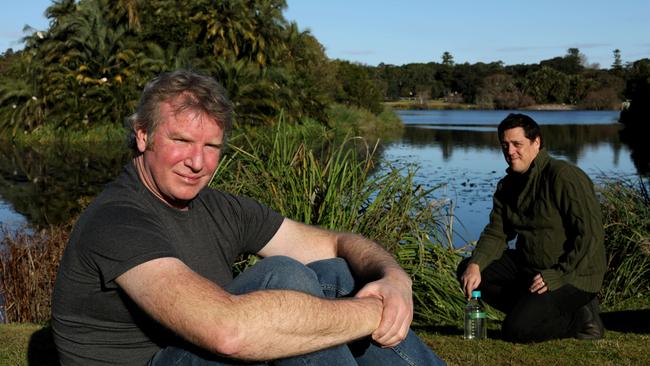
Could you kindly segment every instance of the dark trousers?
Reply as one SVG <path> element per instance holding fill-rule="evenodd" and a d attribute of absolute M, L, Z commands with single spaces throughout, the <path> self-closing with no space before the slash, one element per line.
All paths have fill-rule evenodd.
<path fill-rule="evenodd" d="M 574 337 L 581 326 L 583 321 L 580 316 L 578 310 L 592 300 L 597 294 L 580 290 L 571 285 L 565 285 L 557 289 L 540 294 L 532 293 L 528 290 L 533 278 L 537 273 L 523 266 L 523 261 L 514 250 L 509 249 L 505 251 L 501 258 L 493 262 L 481 271 L 481 282 L 477 290 L 480 290 L 483 301 L 506 314 L 502 327 L 503 339 L 513 342 L 537 342 L 552 339 Z M 458 279 L 462 276 L 469 262 L 468 258 L 461 262 L 458 268 Z"/>

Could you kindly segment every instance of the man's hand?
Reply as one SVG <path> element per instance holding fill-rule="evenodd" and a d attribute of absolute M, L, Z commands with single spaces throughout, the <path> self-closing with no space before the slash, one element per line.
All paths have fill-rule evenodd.
<path fill-rule="evenodd" d="M 542 275 L 538 273 L 533 279 L 533 280 L 530 287 L 529 286 L 529 291 L 533 293 L 542 294 L 548 291 L 548 287 L 546 283 L 544 281 Z"/>
<path fill-rule="evenodd" d="M 405 280 L 400 279 L 396 280 L 385 277 L 381 279 L 367 284 L 354 296 L 358 298 L 371 297 L 376 297 L 382 300 L 383 306 L 382 318 L 378 327 L 372 334 L 373 340 L 384 347 L 392 347 L 398 344 L 406 338 L 413 318 L 413 306 L 411 282 L 407 276 Z"/>
<path fill-rule="evenodd" d="M 471 297 L 471 294 L 474 289 L 478 288 L 481 282 L 481 275 L 479 265 L 475 263 L 470 263 L 467 267 L 461 278 L 463 289 L 468 299 Z"/>

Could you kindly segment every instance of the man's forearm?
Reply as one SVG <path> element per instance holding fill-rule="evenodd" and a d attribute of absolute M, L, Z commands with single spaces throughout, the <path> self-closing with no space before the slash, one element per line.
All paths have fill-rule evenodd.
<path fill-rule="evenodd" d="M 232 320 L 236 319 L 237 339 L 233 339 L 233 349 L 225 351 L 226 355 L 237 359 L 254 360 L 268 360 L 303 354 L 346 343 L 371 334 L 379 324 L 382 312 L 382 302 L 375 298 L 330 300 L 322 299 L 298 292 L 281 290 L 268 290 L 255 292 L 235 297 L 233 301 L 233 308 L 236 312 Z"/>
<path fill-rule="evenodd" d="M 251 360 L 266 360 L 306 353 L 353 340 L 371 334 L 379 325 L 383 311 L 381 300 L 373 297 L 332 300 L 323 299 L 299 292 L 284 290 L 265 290 L 242 295 L 229 294 L 211 281 L 197 274 L 175 258 L 161 258 L 138 265 L 116 279 L 119 286 L 143 309 L 160 323 L 192 343 L 209 351 L 235 358 Z"/>

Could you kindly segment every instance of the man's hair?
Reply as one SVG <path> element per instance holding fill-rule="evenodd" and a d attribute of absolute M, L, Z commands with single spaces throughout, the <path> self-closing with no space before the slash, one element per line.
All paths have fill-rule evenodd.
<path fill-rule="evenodd" d="M 531 141 L 534 141 L 538 136 L 540 139 L 540 148 L 544 147 L 543 146 L 543 139 L 539 125 L 530 117 L 524 114 L 514 113 L 510 113 L 505 119 L 501 121 L 498 127 L 498 137 L 500 142 L 503 140 L 504 132 L 510 129 L 520 127 L 524 130 L 525 137 Z"/>
<path fill-rule="evenodd" d="M 138 152 L 135 133 L 139 129 L 147 130 L 148 146 L 151 144 L 153 135 L 160 124 L 160 104 L 174 100 L 174 107 L 176 113 L 186 110 L 190 110 L 204 113 L 215 120 L 224 131 L 224 141 L 231 127 L 233 109 L 224 89 L 214 78 L 186 70 L 179 70 L 161 74 L 146 84 L 135 112 L 124 120 L 127 131 L 127 144 L 134 152 Z"/>

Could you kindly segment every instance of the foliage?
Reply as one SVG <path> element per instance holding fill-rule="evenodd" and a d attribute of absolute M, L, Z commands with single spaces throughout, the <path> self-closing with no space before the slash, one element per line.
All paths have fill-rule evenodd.
<path fill-rule="evenodd" d="M 650 197 L 646 186 L 642 180 L 636 185 L 626 181 L 616 180 L 606 182 L 601 186 L 600 193 L 603 199 L 602 210 L 605 226 L 605 240 L 608 256 L 608 269 L 601 295 L 604 304 L 610 306 L 631 298 L 644 297 L 650 290 Z"/>
<path fill-rule="evenodd" d="M 339 88 L 335 91 L 334 100 L 338 103 L 364 108 L 376 114 L 380 113 L 382 109 L 380 102 L 381 99 L 379 86 L 370 78 L 370 71 L 368 67 L 344 61 L 334 61 L 335 73 L 337 79 L 341 81 Z"/>
<path fill-rule="evenodd" d="M 238 0 L 224 1 L 194 0 L 181 3 L 169 0 L 138 1 L 130 0 L 62 0 L 53 3 L 45 12 L 51 23 L 46 31 L 29 30 L 25 49 L 17 53 L 9 52 L 1 56 L 0 68 L 0 130 L 15 136 L 22 131 L 31 131 L 46 124 L 53 128 L 68 131 L 82 131 L 102 125 L 118 125 L 133 111 L 144 84 L 159 73 L 182 68 L 193 69 L 215 77 L 224 85 L 235 105 L 236 122 L 241 125 L 270 125 L 282 114 L 287 123 L 298 123 L 306 117 L 326 123 L 326 109 L 336 96 L 344 102 L 370 109 L 375 113 L 381 113 L 379 92 L 373 92 L 374 84 L 367 70 L 360 73 L 353 71 L 351 79 L 341 79 L 350 68 L 343 68 L 327 59 L 322 45 L 307 31 L 301 31 L 295 23 L 288 22 L 282 15 L 287 3 L 283 0 Z"/>
<path fill-rule="evenodd" d="M 577 48 L 569 48 L 566 55 L 562 57 L 555 57 L 551 59 L 541 61 L 540 64 L 541 67 L 548 67 L 553 69 L 566 75 L 572 75 L 581 73 L 584 69 L 584 63 L 585 57 L 581 54 Z"/>
<path fill-rule="evenodd" d="M 650 115 L 650 103 L 647 102 L 650 100 L 650 59 L 646 58 L 635 62 L 630 65 L 624 92 L 625 97 L 630 101 L 629 108 L 622 110 L 620 121 L 626 125 L 634 129 L 638 136 L 649 129 L 648 118 Z"/>
<path fill-rule="evenodd" d="M 493 108 L 500 109 L 516 109 L 534 104 L 534 100 L 529 96 L 520 91 L 513 77 L 507 74 L 493 74 L 484 79 L 483 87 L 479 89 L 479 94 L 477 99 L 477 103 L 489 109 Z"/>
<path fill-rule="evenodd" d="M 426 98 L 445 98 L 449 101 L 475 103 L 484 108 L 518 108 L 534 104 L 554 103 L 572 105 L 588 109 L 619 109 L 623 96 L 622 91 L 623 85 L 636 70 L 632 65 L 618 66 L 610 70 L 600 70 L 595 66 L 586 66 L 586 59 L 577 48 L 570 48 L 566 55 L 542 61 L 537 64 L 504 66 L 502 62 L 457 64 L 453 62 L 453 56 L 447 52 L 443 55 L 443 62 L 413 63 L 400 66 L 380 64 L 375 68 L 375 77 L 382 86 L 383 97 L 387 100 L 410 99 L 420 100 L 420 104 L 426 105 Z"/>

